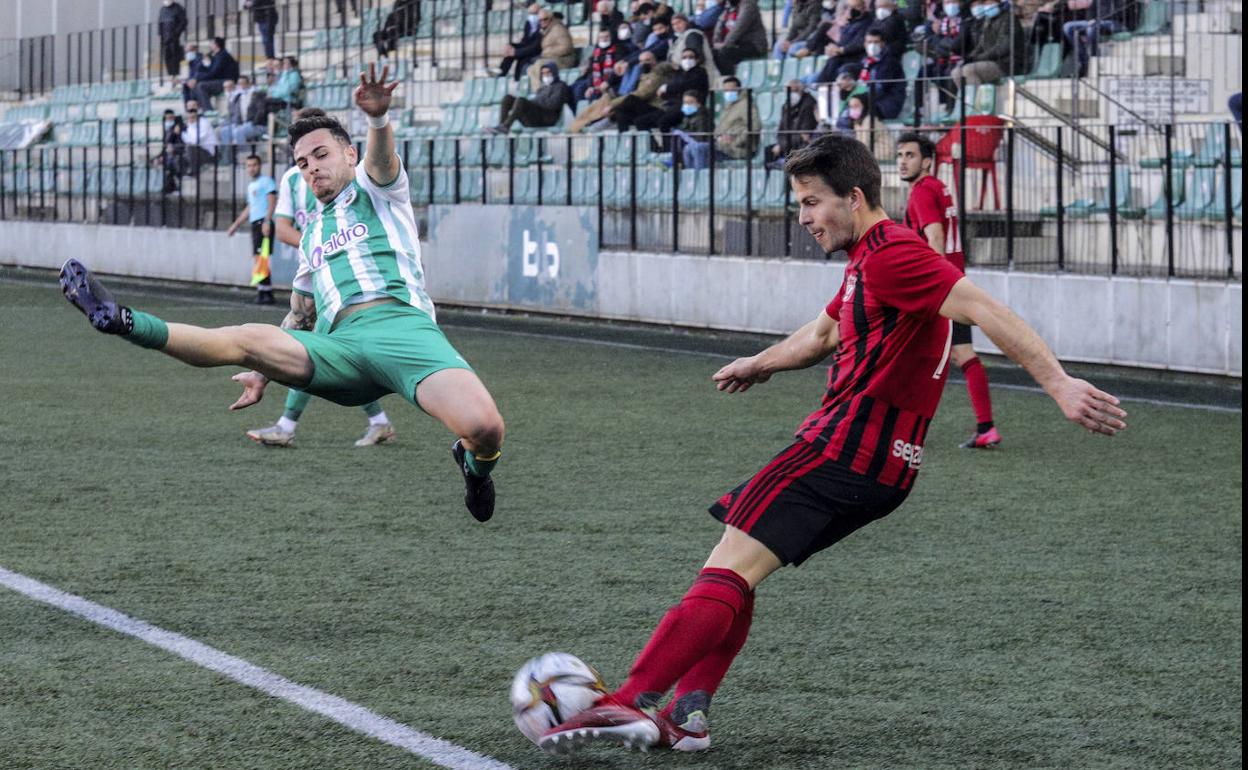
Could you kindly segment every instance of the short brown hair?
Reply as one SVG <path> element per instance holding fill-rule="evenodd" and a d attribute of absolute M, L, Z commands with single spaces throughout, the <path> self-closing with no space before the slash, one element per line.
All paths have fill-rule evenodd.
<path fill-rule="evenodd" d="M 806 146 L 793 152 L 785 163 L 785 172 L 790 179 L 794 177 L 819 176 L 837 196 L 846 197 L 856 187 L 861 190 L 868 205 L 873 208 L 880 207 L 881 173 L 878 163 L 866 146 L 855 138 L 841 134 L 825 134 Z"/>

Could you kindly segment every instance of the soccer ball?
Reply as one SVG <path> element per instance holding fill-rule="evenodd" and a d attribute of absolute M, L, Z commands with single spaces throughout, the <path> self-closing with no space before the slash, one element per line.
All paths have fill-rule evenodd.
<path fill-rule="evenodd" d="M 549 729 L 592 706 L 595 701 L 607 692 L 599 672 L 572 654 L 558 652 L 550 652 L 532 659 L 523 665 L 513 680 L 510 695 L 514 721 L 522 733 L 534 743 Z"/>

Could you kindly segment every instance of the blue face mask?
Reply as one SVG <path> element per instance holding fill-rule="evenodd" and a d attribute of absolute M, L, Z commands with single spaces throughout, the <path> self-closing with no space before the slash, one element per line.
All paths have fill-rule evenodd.
<path fill-rule="evenodd" d="M 1001 9 L 999 5 L 986 6 L 983 12 L 983 18 L 990 19 L 997 17 L 1000 13 Z"/>
<path fill-rule="evenodd" d="M 732 103 L 736 101 L 739 97 L 739 92 L 734 90 L 729 91 L 723 91 L 723 97 L 726 103 Z"/>
<path fill-rule="evenodd" d="M 682 113 L 687 116 L 691 116 L 697 113 L 698 109 L 697 105 L 684 104 L 681 108 Z"/>
<path fill-rule="evenodd" d="M 528 23 L 532 26 L 536 27 L 539 22 L 539 17 L 536 15 L 529 15 L 527 18 Z"/>
<path fill-rule="evenodd" d="M 944 4 L 943 9 L 946 17 L 955 18 L 960 15 L 960 5 L 955 3 Z"/>

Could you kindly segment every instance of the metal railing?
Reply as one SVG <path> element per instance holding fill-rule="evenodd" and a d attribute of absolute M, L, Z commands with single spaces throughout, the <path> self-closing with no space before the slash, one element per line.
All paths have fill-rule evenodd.
<path fill-rule="evenodd" d="M 1065 127 L 1027 129 L 970 121 L 929 133 L 938 145 L 937 174 L 952 188 L 959 203 L 964 249 L 971 266 L 1037 271 L 1221 279 L 1242 278 L 1242 187 L 1240 137 L 1234 124 L 1179 124 L 1156 132 L 1102 125 L 1114 151 L 1107 152 Z M 398 147 L 410 176 L 412 201 L 419 207 L 437 204 L 578 205 L 596 208 L 602 248 L 822 259 L 828 258 L 798 224 L 798 212 L 782 170 L 760 161 L 728 161 L 711 152 L 706 168 L 690 168 L 654 147 L 649 132 L 565 135 L 537 133 L 400 137 Z M 0 152 L 0 219 L 224 229 L 242 202 L 246 180 L 240 157 L 259 149 L 269 173 L 277 177 L 290 159 L 285 145 L 265 143 L 232 148 L 233 161 L 209 162 L 191 176 L 177 163 L 162 163 L 161 127 L 153 121 L 96 121 L 96 129 L 59 145 Z M 900 221 L 908 192 L 892 164 L 897 129 L 865 123 L 853 129 L 880 159 L 884 174 L 883 204 Z M 763 149 L 778 138 L 773 131 L 754 133 Z"/>

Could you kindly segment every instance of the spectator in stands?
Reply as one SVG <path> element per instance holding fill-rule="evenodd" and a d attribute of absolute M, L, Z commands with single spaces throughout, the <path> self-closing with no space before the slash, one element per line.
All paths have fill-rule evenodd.
<path fill-rule="evenodd" d="M 907 83 L 900 59 L 887 46 L 881 33 L 873 30 L 867 34 L 865 44 L 866 54 L 862 62 L 858 80 L 867 86 L 868 102 L 876 117 L 889 120 L 897 118 L 903 109 L 906 96 Z"/>
<path fill-rule="evenodd" d="M 648 1 L 638 4 L 630 25 L 630 39 L 645 41 L 651 32 L 655 13 L 655 6 Z"/>
<path fill-rule="evenodd" d="M 613 0 L 599 0 L 593 18 L 596 30 L 609 29 L 617 29 L 621 23 L 627 23 L 622 12 L 615 8 L 615 4 Z"/>
<path fill-rule="evenodd" d="M 272 58 L 276 56 L 274 44 L 274 35 L 279 18 L 276 0 L 244 0 L 244 8 L 249 8 L 252 13 L 252 19 L 261 39 L 266 58 Z"/>
<path fill-rule="evenodd" d="M 689 144 L 704 144 L 710 140 L 713 123 L 711 116 L 704 104 L 702 92 L 686 91 L 682 96 L 680 111 L 682 117 L 678 124 L 672 127 L 670 135 L 664 135 L 662 140 L 652 136 L 651 140 L 652 150 L 658 152 L 671 151 L 670 157 L 662 160 L 663 164 L 669 168 L 682 161 L 684 150 Z"/>
<path fill-rule="evenodd" d="M 839 29 L 837 25 L 837 0 L 821 0 L 820 5 L 819 20 L 813 31 L 802 40 L 793 44 L 787 55 L 798 58 L 803 58 L 821 53 L 839 34 Z"/>
<path fill-rule="evenodd" d="M 678 67 L 683 51 L 687 48 L 693 48 L 699 51 L 701 60 L 708 71 L 708 77 L 712 82 L 718 80 L 720 76 L 713 59 L 713 54 L 707 34 L 692 25 L 686 15 L 678 13 L 672 16 L 672 22 L 673 37 L 666 59 L 674 65 Z"/>
<path fill-rule="evenodd" d="M 215 131 L 209 121 L 200 114 L 200 105 L 195 99 L 185 104 L 185 126 L 180 134 L 185 153 L 185 175 L 196 176 L 204 164 L 215 164 L 218 143 Z"/>
<path fill-rule="evenodd" d="M 583 100 L 595 101 L 605 95 L 610 88 L 610 80 L 615 77 L 615 64 L 624 60 L 634 50 L 628 42 L 617 40 L 614 29 L 604 28 L 597 33 L 597 40 L 592 54 L 581 71 L 581 76 L 571 85 L 572 101 L 574 105 Z M 620 25 L 620 29 L 628 29 L 629 25 L 625 24 Z"/>
<path fill-rule="evenodd" d="M 167 73 L 172 79 L 179 75 L 183 51 L 181 39 L 187 28 L 187 16 L 184 7 L 175 0 L 164 0 L 158 16 L 158 30 L 161 47 L 161 57 Z"/>
<path fill-rule="evenodd" d="M 237 85 L 227 81 L 225 88 L 227 99 L 227 119 L 218 127 L 218 138 L 221 145 L 223 157 L 228 161 L 232 161 L 233 155 L 232 145 L 252 143 L 264 135 L 267 125 L 267 96 L 264 90 L 255 89 L 249 76 L 244 74 L 239 77 Z"/>
<path fill-rule="evenodd" d="M 1099 55 L 1099 42 L 1101 35 L 1119 32 L 1126 29 L 1134 0 L 1093 0 L 1086 20 L 1067 21 L 1063 26 L 1063 35 L 1078 52 L 1078 77 L 1086 76 L 1089 57 Z"/>
<path fill-rule="evenodd" d="M 796 79 L 788 82 L 786 86 L 785 102 L 782 108 L 778 130 L 777 143 L 767 148 L 766 157 L 770 164 L 777 168 L 781 167 L 785 159 L 792 151 L 808 144 L 812 137 L 818 121 L 816 115 L 817 103 L 813 96 L 806 92 L 801 81 Z"/>
<path fill-rule="evenodd" d="M 768 50 L 767 34 L 757 0 L 725 0 L 724 8 L 712 34 L 712 46 L 715 65 L 722 74 L 733 74 L 738 62 L 766 57 Z"/>
<path fill-rule="evenodd" d="M 622 131 L 632 126 L 645 130 L 657 129 L 664 132 L 669 131 L 684 119 L 681 110 L 684 90 L 692 90 L 704 93 L 710 89 L 705 68 L 701 66 L 699 54 L 693 49 L 686 49 L 683 53 L 679 70 L 673 71 L 657 87 L 653 98 L 647 97 L 640 84 L 637 92 L 624 98 L 622 102 L 612 107 L 609 115 Z"/>
<path fill-rule="evenodd" d="M 162 118 L 162 150 L 152 161 L 153 165 L 161 165 L 164 171 L 164 181 L 162 190 L 163 194 L 171 194 L 179 190 L 179 177 L 185 161 L 182 136 L 186 122 L 171 109 L 165 109 Z"/>
<path fill-rule="evenodd" d="M 1232 116 L 1239 127 L 1242 135 L 1242 92 L 1237 92 L 1228 98 L 1228 108 Z"/>
<path fill-rule="evenodd" d="M 658 94 L 660 87 L 670 80 L 677 70 L 674 66 L 666 62 L 660 63 L 652 52 L 646 51 L 641 53 L 637 66 L 640 77 L 635 88 L 628 93 L 612 98 L 604 98 L 585 107 L 573 122 L 571 128 L 572 132 L 580 132 L 589 127 L 593 129 L 610 127 L 615 119 L 615 109 L 621 109 L 622 116 L 634 116 L 643 112 L 645 108 L 661 109 L 663 105 L 662 97 Z"/>
<path fill-rule="evenodd" d="M 205 109 L 211 108 L 212 97 L 222 93 L 225 80 L 238 80 L 240 72 L 238 63 L 225 47 L 225 39 L 221 37 L 214 37 L 211 44 L 210 61 L 202 70 L 199 76 L 188 79 L 183 88 L 183 96 L 186 101 L 194 100 Z"/>
<path fill-rule="evenodd" d="M 865 53 L 865 35 L 874 19 L 866 11 L 865 0 L 846 0 L 844 13 L 838 20 L 841 24 L 840 31 L 835 42 L 825 46 L 823 53 L 829 57 L 823 69 L 812 77 L 810 81 L 823 83 L 832 82 L 841 68 L 848 64 L 855 64 L 860 61 Z"/>
<path fill-rule="evenodd" d="M 541 29 L 542 38 L 540 55 L 543 62 L 553 61 L 559 69 L 570 68 L 576 65 L 578 54 L 569 31 L 565 24 L 554 16 L 553 12 L 544 8 L 539 13 L 539 25 Z M 528 71 L 534 91 L 540 86 L 540 67 L 535 63 Z"/>
<path fill-rule="evenodd" d="M 274 238 L 274 215 L 278 194 L 276 182 L 271 176 L 262 174 L 262 160 L 257 154 L 251 154 L 246 158 L 245 167 L 250 180 L 247 189 L 247 204 L 227 230 L 227 236 L 232 237 L 246 221 L 250 222 L 251 238 L 251 255 L 261 254 L 264 240 Z M 266 276 L 257 286 L 256 304 L 274 304 L 273 292 L 270 276 Z"/>
<path fill-rule="evenodd" d="M 398 41 L 402 38 L 415 36 L 418 32 L 421 20 L 421 6 L 419 0 L 396 0 L 392 10 L 386 17 L 381 29 L 374 33 L 373 39 L 380 58 L 387 58 L 389 54 L 397 50 Z"/>
<path fill-rule="evenodd" d="M 207 65 L 207 60 L 199 50 L 198 44 L 188 43 L 185 48 L 184 59 L 187 64 L 187 74 L 184 80 L 197 79 L 201 78 L 204 71 Z M 187 93 L 184 86 L 184 102 Z"/>
<path fill-rule="evenodd" d="M 938 8 L 935 17 L 917 30 L 917 48 L 924 60 L 922 79 L 936 84 L 942 103 L 947 107 L 953 103 L 955 96 L 949 76 L 953 68 L 962 61 L 964 53 L 969 46 L 968 28 L 962 16 L 962 10 L 959 0 L 946 0 Z"/>
<path fill-rule="evenodd" d="M 897 0 L 875 0 L 874 20 L 868 28 L 868 32 L 875 32 L 880 35 L 885 45 L 892 54 L 899 58 L 904 54 L 907 46 L 907 31 L 904 19 L 897 11 Z"/>
<path fill-rule="evenodd" d="M 539 55 L 541 50 L 541 29 L 539 24 L 541 7 L 537 2 L 528 6 L 528 11 L 521 38 L 504 48 L 504 57 L 497 68 L 489 71 L 492 76 L 506 76 L 513 64 L 516 66 L 514 78 L 517 82 L 523 73 Z"/>
<path fill-rule="evenodd" d="M 1062 43 L 1063 59 L 1068 52 L 1070 44 L 1063 33 L 1063 28 L 1067 22 L 1087 19 L 1087 11 L 1091 6 L 1093 0 L 1052 0 L 1036 8 L 1029 36 L 1029 45 L 1032 50 L 1038 52 L 1046 44 L 1056 42 Z"/>
<path fill-rule="evenodd" d="M 1012 73 L 1021 72 L 1025 45 L 1021 24 L 996 0 L 974 0 L 971 7 L 973 17 L 979 21 L 973 31 L 974 47 L 967 55 L 966 61 L 955 66 L 950 75 L 955 84 L 960 88 L 964 80 L 968 85 L 994 82 Z"/>
<path fill-rule="evenodd" d="M 807 39 L 816 31 L 820 24 L 822 11 L 821 0 L 797 0 L 786 33 L 778 37 L 773 51 L 776 59 L 783 59 L 789 56 L 796 56 L 797 52 L 805 48 Z"/>
<path fill-rule="evenodd" d="M 346 8 L 347 0 L 336 0 L 336 6 L 340 16 L 346 16 Z M 358 0 L 350 0 L 351 9 L 353 13 L 358 13 Z"/>
<path fill-rule="evenodd" d="M 571 88 L 559 78 L 559 67 L 553 60 L 543 63 L 540 67 L 540 86 L 531 98 L 519 97 L 509 94 L 504 96 L 500 108 L 500 123 L 491 129 L 491 133 L 505 133 L 509 131 L 513 123 L 518 121 L 524 127 L 551 127 L 560 122 L 564 105 L 571 105 Z"/>
<path fill-rule="evenodd" d="M 714 30 L 723 11 L 724 7 L 719 0 L 695 0 L 695 13 L 690 20 L 693 26 L 706 33 L 710 33 Z"/>
<path fill-rule="evenodd" d="M 718 119 L 712 127 L 715 135 L 713 152 L 716 160 L 746 160 L 753 157 L 760 143 L 762 124 L 757 106 L 741 88 L 740 82 L 734 75 L 722 79 L 720 90 L 725 103 Z M 683 150 L 683 163 L 686 168 L 704 168 L 709 166 L 712 147 L 709 141 L 687 141 Z"/>
<path fill-rule="evenodd" d="M 669 58 L 675 36 L 672 32 L 670 23 L 664 19 L 656 19 L 652 24 L 650 33 L 641 48 L 634 52 L 630 58 L 634 62 L 639 60 L 641 51 L 648 51 L 653 53 L 659 61 Z"/>
<path fill-rule="evenodd" d="M 297 108 L 303 106 L 299 95 L 304 84 L 297 58 L 293 56 L 287 56 L 282 59 L 282 70 L 276 82 L 268 91 L 267 110 L 272 113 L 291 107 Z"/>

